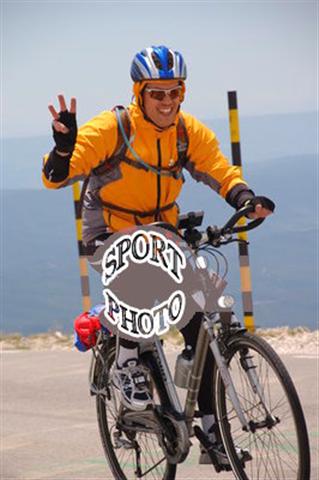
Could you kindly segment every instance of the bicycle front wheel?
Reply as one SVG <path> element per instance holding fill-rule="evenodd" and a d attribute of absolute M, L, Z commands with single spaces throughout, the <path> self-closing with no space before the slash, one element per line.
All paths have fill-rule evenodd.
<path fill-rule="evenodd" d="M 224 386 L 220 373 L 216 370 L 215 386 L 217 415 L 225 448 L 234 472 L 239 480 L 310 480 L 310 454 L 308 436 L 302 408 L 296 391 L 288 372 L 279 357 L 268 343 L 259 337 L 246 333 L 239 336 L 231 338 L 228 344 L 227 360 L 229 369 L 242 410 L 250 426 L 249 431 L 244 431 Z M 237 447 L 248 451 L 251 458 L 243 464 L 239 460 Z"/>
<path fill-rule="evenodd" d="M 118 390 L 113 385 L 111 380 L 115 362 L 115 341 L 110 343 L 108 349 L 101 349 L 103 361 L 99 358 L 96 368 L 96 382 L 99 392 L 96 398 L 97 416 L 100 433 L 105 454 L 115 480 L 122 480 L 148 479 L 157 480 L 171 480 L 175 479 L 176 465 L 168 463 L 157 433 L 150 431 L 141 431 L 137 428 L 124 428 L 123 423 L 123 408 L 121 404 Z"/>

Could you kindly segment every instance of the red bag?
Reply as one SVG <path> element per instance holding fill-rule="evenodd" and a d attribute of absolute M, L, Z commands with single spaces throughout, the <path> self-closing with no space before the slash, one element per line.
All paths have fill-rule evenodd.
<path fill-rule="evenodd" d="M 76 335 L 76 340 L 75 345 L 80 351 L 85 351 L 91 348 L 96 345 L 97 337 L 98 333 L 101 328 L 101 324 L 98 317 L 90 314 L 89 312 L 84 312 L 77 317 L 74 322 L 74 327 Z"/>

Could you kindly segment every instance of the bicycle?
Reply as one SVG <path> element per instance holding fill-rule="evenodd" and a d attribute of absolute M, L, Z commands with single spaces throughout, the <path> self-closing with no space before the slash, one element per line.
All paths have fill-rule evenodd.
<path fill-rule="evenodd" d="M 96 396 L 97 415 L 100 433 L 106 457 L 116 480 L 131 480 L 135 478 L 150 478 L 162 480 L 174 480 L 177 466 L 186 459 L 191 445 L 190 440 L 195 435 L 208 452 L 216 472 L 222 471 L 223 466 L 219 464 L 208 438 L 198 425 L 193 425 L 200 413 L 195 410 L 204 363 L 208 348 L 212 350 L 215 360 L 214 381 L 214 401 L 221 437 L 234 475 L 239 480 L 310 480 L 310 454 L 307 430 L 303 412 L 296 390 L 288 373 L 280 358 L 265 340 L 246 331 L 234 315 L 229 297 L 222 297 L 224 302 L 217 311 L 202 313 L 202 319 L 183 409 L 165 355 L 162 343 L 159 339 L 145 347 L 139 356 L 149 375 L 155 405 L 141 413 L 125 409 L 120 402 L 119 393 L 111 381 L 116 349 L 116 339 L 102 331 L 93 352 L 89 381 L 91 394 Z M 204 248 L 215 255 L 219 247 L 228 243 L 242 240 L 232 237 L 236 233 L 256 228 L 263 220 L 254 220 L 242 226 L 236 226 L 239 219 L 252 211 L 252 207 L 244 207 L 233 215 L 222 228 L 208 227 L 204 233 L 198 230 L 203 218 L 203 212 L 192 213 L 182 216 L 179 225 L 184 238 L 198 256 Z M 248 453 L 239 459 L 238 448 Z"/>

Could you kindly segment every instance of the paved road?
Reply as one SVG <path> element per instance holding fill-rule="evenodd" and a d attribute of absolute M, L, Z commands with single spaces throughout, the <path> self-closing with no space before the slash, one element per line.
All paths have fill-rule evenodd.
<path fill-rule="evenodd" d="M 1 444 L 1 480 L 8 480 L 103 480 L 113 479 L 104 459 L 95 417 L 95 400 L 88 395 L 87 376 L 90 357 L 89 353 L 82 354 L 75 351 L 49 351 L 43 352 L 19 351 L 19 352 L 2 352 L 2 392 L 1 413 L 3 437 Z M 311 441 L 313 467 L 312 480 L 318 480 L 318 358 L 285 356 L 283 359 L 296 383 L 306 415 Z M 232 474 L 217 474 L 208 466 L 198 466 L 198 450 L 195 446 L 184 464 L 178 467 L 177 480 L 211 479 L 230 480 L 234 478 Z"/>

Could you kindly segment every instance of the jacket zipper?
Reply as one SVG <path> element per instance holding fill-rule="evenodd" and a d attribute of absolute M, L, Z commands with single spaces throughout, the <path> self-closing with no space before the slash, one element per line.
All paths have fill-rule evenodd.
<path fill-rule="evenodd" d="M 160 207 L 161 195 L 161 177 L 158 173 L 157 178 L 157 203 L 156 208 L 158 211 Z M 161 148 L 160 143 L 160 139 L 157 139 L 157 143 L 158 163 L 158 169 L 161 169 L 162 163 Z M 155 217 L 155 221 L 159 221 L 160 219 L 160 213 L 159 210 Z"/>

